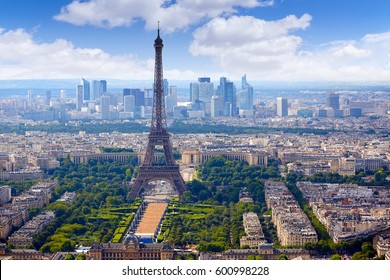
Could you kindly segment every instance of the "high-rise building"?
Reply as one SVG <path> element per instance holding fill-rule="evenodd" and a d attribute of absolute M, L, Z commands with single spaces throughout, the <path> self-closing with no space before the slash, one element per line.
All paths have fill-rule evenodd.
<path fill-rule="evenodd" d="M 131 89 L 129 88 L 125 88 L 124 90 L 123 88 L 123 96 L 129 95 L 133 95 L 135 98 L 135 106 L 145 106 L 145 92 L 138 88 Z"/>
<path fill-rule="evenodd" d="M 66 99 L 66 90 L 62 90 L 61 89 L 60 94 L 61 103 L 65 103 Z"/>
<path fill-rule="evenodd" d="M 76 88 L 76 107 L 77 111 L 81 111 L 81 108 L 83 104 L 83 85 L 77 85 Z"/>
<path fill-rule="evenodd" d="M 177 106 L 177 87 L 175 86 L 170 86 L 170 93 L 172 100 L 172 106 Z"/>
<path fill-rule="evenodd" d="M 339 95 L 333 92 L 329 93 L 328 92 L 327 99 L 327 106 L 333 108 L 335 110 L 341 109 L 340 108 Z"/>
<path fill-rule="evenodd" d="M 192 82 L 190 85 L 190 99 L 192 103 L 192 110 L 201 110 L 206 112 L 206 114 L 210 114 L 211 106 L 211 99 L 214 94 L 214 87 L 213 83 L 210 82 L 210 78 L 208 77 L 200 77 L 202 78 L 198 78 L 198 82 Z"/>
<path fill-rule="evenodd" d="M 278 97 L 277 100 L 277 116 L 282 117 L 288 116 L 288 100 L 286 98 Z"/>
<path fill-rule="evenodd" d="M 253 109 L 253 87 L 249 84 L 248 84 L 246 79 L 246 75 L 245 74 L 242 78 L 242 88 L 239 93 L 238 95 L 239 101 L 239 109 L 244 109 L 246 110 Z"/>
<path fill-rule="evenodd" d="M 349 113 L 350 111 L 350 116 L 353 117 L 361 117 L 362 115 L 362 108 L 350 108 Z"/>
<path fill-rule="evenodd" d="M 211 101 L 211 107 L 210 114 L 212 118 L 223 116 L 224 104 L 222 96 L 212 96 Z"/>
<path fill-rule="evenodd" d="M 102 96 L 101 99 L 101 119 L 109 119 L 110 117 L 110 96 Z"/>
<path fill-rule="evenodd" d="M 198 80 L 198 82 L 203 83 L 210 83 L 210 77 L 199 77 Z"/>
<path fill-rule="evenodd" d="M 224 104 L 223 115 L 225 116 L 234 117 L 238 115 L 237 102 L 236 89 L 233 82 L 229 82 L 225 77 L 221 77 L 220 80 L 220 84 L 217 91 L 218 95 L 222 96 Z"/>
<path fill-rule="evenodd" d="M 90 84 L 86 79 L 82 78 L 81 81 L 82 86 L 83 84 L 83 101 L 87 101 L 91 100 L 90 89 Z"/>
<path fill-rule="evenodd" d="M 206 104 L 210 104 L 211 100 L 211 98 L 214 94 L 214 84 L 210 82 L 210 78 L 204 77 L 205 78 L 200 78 L 198 79 L 199 83 L 199 100 L 205 103 Z"/>
<path fill-rule="evenodd" d="M 94 100 L 101 98 L 102 95 L 107 92 L 107 81 L 105 80 L 94 80 L 93 83 L 93 93 L 91 99 Z"/>
<path fill-rule="evenodd" d="M 199 83 L 197 82 L 193 82 L 191 83 L 190 84 L 190 101 L 192 102 L 196 102 L 194 101 L 199 100 Z"/>
<path fill-rule="evenodd" d="M 52 95 L 51 91 L 46 91 L 46 105 L 49 105 L 52 97 Z"/>
<path fill-rule="evenodd" d="M 135 97 L 132 95 L 127 95 L 125 96 L 124 97 L 124 112 L 134 112 L 135 110 Z"/>
<path fill-rule="evenodd" d="M 169 83 L 167 79 L 165 79 L 163 80 L 164 92 L 164 96 L 167 96 L 169 92 Z"/>
<path fill-rule="evenodd" d="M 328 115 L 328 111 L 325 109 L 319 109 L 318 112 L 318 117 L 325 117 L 325 119 Z"/>
<path fill-rule="evenodd" d="M 34 103 L 34 94 L 32 90 L 28 90 L 27 93 L 27 99 L 28 97 L 27 103 L 28 107 L 33 107 Z"/>
<path fill-rule="evenodd" d="M 166 112 L 172 112 L 173 110 L 172 96 L 171 95 L 167 95 L 166 97 L 165 95 L 165 102 Z"/>

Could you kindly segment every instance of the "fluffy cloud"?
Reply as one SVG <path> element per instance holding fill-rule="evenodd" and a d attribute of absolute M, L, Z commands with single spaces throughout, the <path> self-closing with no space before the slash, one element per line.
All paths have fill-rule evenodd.
<path fill-rule="evenodd" d="M 311 16 L 306 14 L 299 18 L 295 16 L 289 16 L 281 20 L 275 21 L 266 21 L 248 16 L 234 16 L 227 19 L 222 17 L 214 19 L 195 31 L 193 35 L 194 39 L 190 46 L 189 50 L 194 56 L 202 55 L 211 56 L 215 61 L 219 65 L 226 71 L 231 74 L 239 72 L 250 72 L 254 70 L 260 73 L 268 73 L 272 70 L 282 70 L 285 61 L 295 59 L 295 53 L 302 41 L 300 37 L 289 34 L 295 30 L 305 30 L 310 24 Z"/>
<path fill-rule="evenodd" d="M 235 13 L 237 7 L 248 8 L 253 8 L 273 5 L 274 0 L 215 0 L 211 1 L 207 0 L 175 0 L 149 0 L 145 1 L 133 0 L 90 0 L 86 1 L 74 0 L 72 3 L 62 8 L 59 14 L 54 17 L 55 19 L 77 25 L 83 25 L 87 24 L 106 27 L 128 26 L 139 20 L 145 21 L 147 29 L 155 29 L 157 21 L 162 22 L 162 29 L 167 32 L 172 32 L 176 30 L 185 28 L 191 24 L 195 24 L 204 19 L 209 19 L 217 16 Z"/>
<path fill-rule="evenodd" d="M 333 42 L 307 50 L 303 49 L 302 38 L 294 34 L 294 32 L 307 29 L 312 19 L 310 15 L 305 14 L 300 17 L 291 16 L 275 21 L 267 21 L 248 16 L 217 17 L 193 32 L 193 40 L 189 48 L 190 53 L 195 56 L 207 56 L 212 58 L 215 64 L 224 70 L 225 74 L 236 80 L 242 72 L 252 76 L 252 80 L 373 80 L 390 79 L 390 61 L 389 57 L 390 43 L 390 33 L 374 34 L 369 34 L 357 41 L 343 41 Z"/>
<path fill-rule="evenodd" d="M 9 30 L 0 29 L 0 75 L 1 79 L 5 79 L 64 78 L 72 78 L 81 77 L 123 79 L 136 80 L 148 80 L 153 79 L 154 71 L 154 59 L 140 60 L 134 55 L 111 55 L 98 48 L 78 48 L 68 41 L 63 39 L 58 39 L 50 43 L 39 43 L 35 41 L 32 35 L 23 29 Z M 166 69 L 164 72 L 165 76 L 171 79 L 193 79 L 200 74 L 189 71 L 184 71 L 181 69 Z"/>
<path fill-rule="evenodd" d="M 337 58 L 361 58 L 368 57 L 371 55 L 371 51 L 364 49 L 358 48 L 352 43 L 348 43 L 341 47 L 337 47 L 329 51 Z"/>
<path fill-rule="evenodd" d="M 63 39 L 59 39 L 51 43 L 38 43 L 34 41 L 31 34 L 22 29 L 8 31 L 0 30 L 0 63 L 2 66 L 0 69 L 0 75 L 3 79 L 24 78 L 72 78 L 80 76 L 137 79 L 153 77 L 153 62 L 141 61 L 130 55 L 118 56 L 113 56 L 99 49 L 85 48 L 77 48 L 70 42 Z"/>

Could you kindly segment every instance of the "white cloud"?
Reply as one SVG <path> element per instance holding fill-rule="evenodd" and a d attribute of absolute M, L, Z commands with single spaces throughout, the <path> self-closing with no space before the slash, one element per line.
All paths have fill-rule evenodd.
<path fill-rule="evenodd" d="M 22 29 L 11 30 L 7 31 L 0 29 L 0 63 L 2 67 L 0 69 L 0 75 L 2 79 L 29 78 L 72 78 L 80 76 L 117 78 L 134 79 L 150 79 L 153 75 L 153 62 L 141 61 L 131 55 L 113 56 L 97 48 L 77 48 L 70 42 L 63 39 L 58 39 L 51 43 L 38 43 L 34 41 L 31 34 Z"/>
<path fill-rule="evenodd" d="M 386 43 L 389 49 L 390 47 L 390 45 L 387 44 L 390 42 L 390 32 L 386 32 L 384 33 L 372 34 L 368 34 L 363 37 L 362 41 L 366 43 Z"/>
<path fill-rule="evenodd" d="M 216 66 L 220 67 L 231 79 L 238 79 L 241 73 L 246 73 L 252 76 L 252 80 L 386 80 L 390 79 L 389 57 L 390 43 L 390 32 L 379 34 L 368 34 L 360 40 L 331 42 L 312 49 L 303 49 L 302 38 L 294 34 L 294 32 L 307 29 L 312 19 L 310 15 L 306 14 L 300 17 L 291 16 L 275 21 L 267 21 L 247 16 L 232 16 L 227 18 L 219 17 L 210 21 L 193 32 L 193 40 L 189 48 L 190 53 L 195 56 L 207 56 L 212 58 Z"/>
<path fill-rule="evenodd" d="M 168 0 L 149 0 L 145 1 L 135 0 L 90 0 L 86 1 L 74 0 L 73 2 L 62 8 L 59 14 L 54 17 L 55 19 L 77 25 L 84 25 L 89 24 L 104 27 L 128 26 L 139 20 L 145 21 L 146 29 L 155 29 L 158 21 L 160 21 L 162 29 L 167 32 L 172 32 L 189 26 L 205 19 L 210 19 L 217 16 L 235 13 L 237 7 L 250 8 L 269 6 L 273 5 L 274 0 L 195 0 L 178 0 L 174 1 Z"/>
<path fill-rule="evenodd" d="M 358 48 L 352 44 L 350 43 L 349 43 L 344 46 L 331 49 L 330 52 L 337 58 L 361 58 L 368 57 L 371 55 L 371 51 L 366 49 Z"/>
<path fill-rule="evenodd" d="M 112 55 L 97 48 L 79 48 L 75 46 L 69 41 L 62 39 L 58 39 L 50 43 L 38 43 L 33 39 L 34 30 L 31 34 L 23 29 L 7 30 L 0 28 L 0 75 L 1 79 L 49 79 L 86 77 L 91 78 L 104 78 L 138 80 L 151 80 L 154 76 L 154 59 L 140 60 L 134 55 L 130 54 L 124 55 Z M 195 79 L 199 74 L 188 70 L 178 69 L 165 69 L 164 74 L 166 78 L 173 79 Z"/>

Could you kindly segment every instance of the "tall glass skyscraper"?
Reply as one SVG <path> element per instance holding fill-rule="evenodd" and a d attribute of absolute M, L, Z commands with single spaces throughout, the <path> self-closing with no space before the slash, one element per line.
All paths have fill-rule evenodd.
<path fill-rule="evenodd" d="M 90 84 L 86 79 L 82 78 L 81 80 L 81 84 L 83 87 L 83 101 L 87 101 L 91 100 L 90 89 Z"/>
<path fill-rule="evenodd" d="M 224 104 L 224 108 L 223 112 L 224 116 L 228 116 L 233 117 L 238 115 L 237 102 L 236 89 L 233 82 L 229 82 L 225 77 L 221 77 L 220 80 L 220 84 L 217 91 L 219 96 L 220 95 L 223 99 Z"/>
<path fill-rule="evenodd" d="M 249 109 L 253 109 L 253 87 L 248 83 L 246 79 L 246 75 L 245 74 L 242 78 L 242 88 L 239 93 L 238 96 L 239 102 L 239 109 L 243 109 L 247 110 Z"/>
<path fill-rule="evenodd" d="M 333 108 L 334 110 L 338 110 L 340 108 L 339 95 L 333 92 L 329 92 L 327 96 L 327 106 Z"/>
<path fill-rule="evenodd" d="M 77 111 L 81 111 L 81 108 L 83 104 L 83 85 L 77 85 L 76 90 L 76 107 Z"/>
<path fill-rule="evenodd" d="M 105 80 L 94 80 L 93 83 L 93 93 L 91 97 L 92 100 L 100 99 L 103 94 L 107 92 L 107 81 Z"/>
<path fill-rule="evenodd" d="M 279 117 L 283 117 L 288 116 L 288 100 L 286 98 L 278 97 L 277 100 L 277 114 Z"/>
<path fill-rule="evenodd" d="M 110 96 L 102 96 L 101 99 L 101 118 L 104 119 L 109 119 L 110 117 Z"/>

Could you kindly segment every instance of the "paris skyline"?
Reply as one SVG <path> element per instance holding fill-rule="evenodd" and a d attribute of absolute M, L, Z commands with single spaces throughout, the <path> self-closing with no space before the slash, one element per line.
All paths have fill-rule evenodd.
<path fill-rule="evenodd" d="M 221 75 L 238 80 L 245 72 L 252 81 L 390 81 L 390 21 L 386 13 L 390 5 L 387 1 L 379 0 L 369 2 L 355 1 L 308 1 L 304 0 L 264 1 L 247 0 L 218 2 L 212 5 L 206 1 L 191 2 L 182 0 L 174 1 L 110 1 L 109 8 L 102 0 L 76 1 L 65 0 L 57 1 L 42 0 L 32 1 L 13 0 L 0 2 L 0 79 L 57 79 L 77 77 L 140 80 L 153 78 L 153 50 L 149 43 L 155 36 L 157 21 L 161 22 L 162 36 L 164 40 L 164 78 L 176 80 L 193 80 L 201 76 L 209 76 L 216 81 Z"/>

